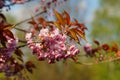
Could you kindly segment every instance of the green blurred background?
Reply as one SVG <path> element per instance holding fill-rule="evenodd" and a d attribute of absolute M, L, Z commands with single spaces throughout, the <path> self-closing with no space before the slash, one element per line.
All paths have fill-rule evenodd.
<path fill-rule="evenodd" d="M 95 39 L 101 42 L 102 43 L 109 43 L 114 42 L 118 43 L 119 46 L 120 42 L 120 37 L 119 39 L 120 33 L 120 0 L 69 0 L 69 1 L 65 3 L 58 7 L 56 8 L 60 11 L 64 10 L 63 9 L 67 10 L 70 14 L 72 19 L 75 18 L 79 20 L 81 22 L 85 23 L 85 24 L 88 28 L 87 35 L 86 35 L 89 42 L 92 42 L 93 39 Z M 101 64 L 93 65 L 85 65 L 75 64 L 73 61 L 69 60 L 65 63 L 61 62 L 58 62 L 54 64 L 49 64 L 46 62 L 41 62 L 36 60 L 36 56 L 33 56 L 29 50 L 30 49 L 24 48 L 23 47 L 24 57 L 25 55 L 24 59 L 27 60 L 33 60 L 36 65 L 37 69 L 34 70 L 33 74 L 29 74 L 31 80 L 120 80 L 120 64 L 118 63 L 113 63 L 113 62 Z M 17 8 L 18 8 L 22 9 L 16 12 L 16 8 L 15 8 L 10 12 L 5 12 L 6 16 L 8 16 L 8 18 L 9 22 L 16 23 L 22 20 L 24 20 L 24 18 L 31 17 L 32 14 L 33 16 L 34 14 L 33 10 L 32 12 L 31 10 L 26 11 L 26 9 L 27 8 L 32 4 L 34 3 L 30 3 L 30 4 L 24 5 L 26 8 L 20 8 L 21 6 L 17 6 Z M 31 12 L 31 15 L 27 15 L 25 13 L 26 17 L 21 17 L 25 15 L 19 15 L 24 13 L 23 12 L 29 13 L 29 11 Z M 22 32 L 18 32 L 15 34 L 19 36 L 17 37 L 21 37 L 23 38 L 25 37 L 19 34 L 23 34 Z M 29 25 L 20 25 L 23 26 L 21 29 Z M 52 19 L 50 16 L 49 19 Z M 36 3 L 35 1 L 34 6 Z"/>

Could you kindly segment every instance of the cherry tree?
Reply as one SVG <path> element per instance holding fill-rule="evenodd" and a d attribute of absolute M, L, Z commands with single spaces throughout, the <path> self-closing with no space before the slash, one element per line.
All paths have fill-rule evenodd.
<path fill-rule="evenodd" d="M 32 73 L 34 68 L 36 68 L 35 64 L 30 60 L 26 62 L 24 62 L 23 57 L 24 52 L 21 51 L 21 48 L 27 46 L 32 52 L 33 56 L 37 54 L 37 59 L 35 60 L 42 61 L 47 61 L 49 65 L 50 64 L 53 64 L 60 61 L 65 61 L 69 59 L 73 60 L 76 64 L 85 65 L 90 65 L 97 64 L 114 61 L 118 61 L 120 58 L 120 52 L 117 44 L 115 43 L 112 45 L 106 44 L 108 43 L 102 44 L 100 44 L 100 42 L 96 40 L 92 42 L 97 46 L 94 47 L 87 41 L 85 31 L 88 30 L 86 26 L 82 23 L 80 23 L 75 19 L 72 21 L 70 16 L 68 12 L 65 10 L 61 13 L 53 8 L 52 6 L 57 6 L 69 0 L 49 0 L 51 1 L 40 0 L 40 6 L 38 5 L 35 9 L 36 12 L 40 12 L 39 14 L 35 15 L 28 19 L 27 19 L 15 24 L 11 24 L 7 22 L 5 15 L 2 12 L 3 9 L 6 9 L 6 11 L 9 11 L 11 7 L 12 6 L 16 5 L 20 5 L 28 3 L 34 0 L 1 0 L 0 3 L 0 7 L 1 11 L 0 16 L 0 73 L 5 73 L 6 77 L 12 79 L 9 77 L 13 76 L 17 76 L 19 80 L 25 80 L 26 78 L 23 73 L 25 71 Z M 50 13 L 57 18 L 53 21 L 49 21 L 42 17 L 39 17 L 39 15 L 47 13 L 51 8 L 53 13 Z M 23 41 L 13 34 L 11 30 L 13 28 L 17 30 L 22 31 L 26 34 L 24 34 L 25 38 L 25 41 Z M 94 61 L 90 62 L 81 62 L 78 58 L 82 56 L 87 57 L 94 57 Z M 30 30 L 20 29 L 15 27 L 23 23 L 25 23 L 31 25 L 29 29 Z M 85 54 L 81 54 L 81 50 L 78 46 L 82 46 L 83 49 Z M 81 40 L 84 40 L 86 44 L 84 45 L 81 44 Z M 19 42 L 21 42 L 25 44 L 23 45 L 18 46 Z M 110 54 L 112 55 L 108 55 L 108 53 Z"/>

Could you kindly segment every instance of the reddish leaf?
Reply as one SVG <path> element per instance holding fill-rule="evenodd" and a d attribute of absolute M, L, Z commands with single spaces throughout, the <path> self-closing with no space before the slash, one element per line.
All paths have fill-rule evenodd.
<path fill-rule="evenodd" d="M 0 12 L 0 18 L 1 18 L 5 21 L 6 21 L 6 17 L 2 14 Z"/>
<path fill-rule="evenodd" d="M 110 48 L 108 44 L 103 44 L 102 46 L 103 50 L 108 51 Z"/>
<path fill-rule="evenodd" d="M 66 16 L 65 19 L 67 23 L 67 25 L 70 25 L 70 17 L 67 11 L 64 10 L 65 16 Z"/>
<path fill-rule="evenodd" d="M 36 23 L 33 17 L 32 16 L 32 21 L 27 22 L 31 24 L 34 26 L 34 30 L 39 30 L 38 24 Z"/>
<path fill-rule="evenodd" d="M 28 71 L 32 73 L 33 72 L 33 68 L 37 68 L 36 67 L 33 63 L 34 62 L 29 61 L 27 62 L 26 62 L 25 66 Z"/>
<path fill-rule="evenodd" d="M 23 67 L 24 68 L 22 64 L 16 63 L 15 66 L 15 73 L 17 73 L 21 71 L 22 69 L 23 71 Z"/>
<path fill-rule="evenodd" d="M 40 22 L 43 26 L 44 27 L 48 26 L 47 25 L 47 24 L 44 18 L 39 18 L 37 19 L 39 23 Z"/>
<path fill-rule="evenodd" d="M 118 50 L 118 46 L 115 42 L 112 46 L 112 51 L 113 51 L 117 52 Z"/>
<path fill-rule="evenodd" d="M 88 28 L 83 24 L 79 23 L 75 18 L 74 20 L 76 21 L 71 24 L 72 25 L 77 26 L 83 31 Z"/>
<path fill-rule="evenodd" d="M 80 27 L 81 30 L 83 31 L 88 28 L 84 26 L 86 25 L 78 23 L 77 26 Z"/>
<path fill-rule="evenodd" d="M 80 30 L 76 29 L 73 30 L 78 34 L 79 38 L 80 37 L 85 40 L 86 40 L 84 33 Z"/>
<path fill-rule="evenodd" d="M 15 52 L 16 55 L 20 57 L 22 57 L 23 53 L 20 49 L 16 49 Z"/>
<path fill-rule="evenodd" d="M 7 39 L 6 39 L 4 35 L 3 37 L 3 32 L 0 32 L 0 39 L 2 46 L 6 47 L 6 45 Z"/>
<path fill-rule="evenodd" d="M 22 62 L 24 62 L 22 58 L 20 57 L 18 57 L 18 61 L 19 60 Z"/>
<path fill-rule="evenodd" d="M 7 24 L 9 25 L 5 25 L 3 28 L 3 30 L 11 29 L 11 28 L 15 27 L 15 25 Z"/>
<path fill-rule="evenodd" d="M 116 56 L 120 57 L 120 52 L 119 49 L 116 53 Z"/>
<path fill-rule="evenodd" d="M 100 43 L 96 40 L 93 41 L 93 42 L 98 45 L 100 45 Z"/>
<path fill-rule="evenodd" d="M 31 73 L 33 73 L 33 69 L 29 67 L 25 68 Z"/>
<path fill-rule="evenodd" d="M 4 33 L 8 36 L 14 39 L 14 37 L 13 33 L 9 30 L 4 30 Z"/>
<path fill-rule="evenodd" d="M 33 25 L 36 24 L 36 23 L 33 17 L 31 19 L 33 20 L 28 22 L 29 23 Z"/>
<path fill-rule="evenodd" d="M 70 29 L 69 32 L 71 37 L 77 42 L 79 42 L 79 40 L 76 34 L 73 29 Z"/>
<path fill-rule="evenodd" d="M 60 24 L 64 25 L 65 23 L 64 24 L 64 19 L 62 15 L 60 13 L 55 10 L 54 9 L 54 13 L 57 19 L 60 23 Z"/>
<path fill-rule="evenodd" d="M 62 30 L 61 26 L 58 22 L 54 22 L 54 25 L 60 30 Z"/>

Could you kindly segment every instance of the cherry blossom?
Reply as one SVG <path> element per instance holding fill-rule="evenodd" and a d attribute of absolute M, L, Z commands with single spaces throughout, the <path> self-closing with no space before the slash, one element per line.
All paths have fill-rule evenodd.
<path fill-rule="evenodd" d="M 26 33 L 25 39 L 27 40 L 28 47 L 33 50 L 33 54 L 37 54 L 38 56 L 38 60 L 42 61 L 44 60 L 48 60 L 48 63 L 55 63 L 55 62 L 60 60 L 63 59 L 71 58 L 79 53 L 79 50 L 74 46 L 76 45 L 66 45 L 67 39 L 67 35 L 62 33 L 60 33 L 60 31 L 56 28 L 51 29 L 53 30 L 49 30 L 49 28 L 42 28 L 39 33 L 38 35 L 38 39 L 37 37 L 35 41 L 34 39 L 35 39 L 32 35 L 32 33 Z"/>

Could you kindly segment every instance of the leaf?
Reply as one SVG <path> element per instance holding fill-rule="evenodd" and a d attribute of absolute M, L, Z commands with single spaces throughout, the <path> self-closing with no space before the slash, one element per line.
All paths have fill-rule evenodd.
<path fill-rule="evenodd" d="M 20 57 L 22 57 L 23 53 L 20 49 L 16 49 L 15 52 L 16 55 Z"/>
<path fill-rule="evenodd" d="M 0 31 L 0 39 L 2 46 L 6 47 L 6 44 L 7 40 L 5 36 L 3 36 L 3 32 Z"/>
<path fill-rule="evenodd" d="M 4 30 L 11 29 L 9 28 L 13 28 L 17 25 L 13 25 L 9 24 L 7 25 L 5 25 L 3 29 Z"/>
<path fill-rule="evenodd" d="M 67 32 L 69 32 L 71 37 L 77 42 L 79 42 L 79 40 L 76 34 L 73 29 L 71 29 Z"/>
<path fill-rule="evenodd" d="M 74 30 L 78 35 L 80 37 L 86 41 L 85 35 L 84 34 L 81 30 L 75 29 Z"/>
<path fill-rule="evenodd" d="M 32 24 L 34 27 L 35 32 L 36 30 L 40 30 L 39 29 L 38 25 L 33 17 L 31 19 L 33 20 L 28 22 L 28 23 Z"/>
<path fill-rule="evenodd" d="M 54 13 L 57 19 L 60 23 L 60 24 L 65 25 L 63 16 L 55 10 L 54 9 Z"/>
<path fill-rule="evenodd" d="M 77 26 L 83 31 L 88 28 L 83 24 L 79 23 L 76 19 L 74 19 L 75 23 L 74 21 L 71 25 L 73 25 Z"/>
<path fill-rule="evenodd" d="M 62 30 L 61 26 L 58 22 L 54 22 L 54 25 L 60 30 Z"/>
<path fill-rule="evenodd" d="M 33 68 L 37 68 L 36 67 L 33 63 L 34 62 L 29 61 L 27 62 L 26 62 L 25 66 L 27 70 L 31 73 L 33 72 Z"/>
<path fill-rule="evenodd" d="M 100 43 L 96 40 L 93 41 L 93 42 L 98 45 L 100 45 Z"/>
<path fill-rule="evenodd" d="M 0 12 L 0 18 L 1 18 L 5 21 L 6 21 L 6 17 L 2 14 Z"/>
<path fill-rule="evenodd" d="M 20 57 L 18 57 L 16 58 L 22 62 L 24 62 L 22 58 Z"/>
<path fill-rule="evenodd" d="M 31 19 L 33 20 L 28 22 L 29 23 L 33 25 L 36 24 L 36 23 L 33 17 Z"/>
<path fill-rule="evenodd" d="M 33 67 L 31 68 L 36 68 L 36 67 L 32 61 L 28 61 L 26 64 L 26 66 Z"/>
<path fill-rule="evenodd" d="M 110 48 L 108 44 L 103 44 L 102 47 L 103 50 L 108 51 Z"/>
<path fill-rule="evenodd" d="M 64 13 L 66 17 L 65 18 L 66 22 L 67 20 L 67 25 L 70 25 L 70 16 L 67 11 L 64 10 Z"/>
<path fill-rule="evenodd" d="M 117 52 L 118 50 L 118 45 L 115 43 L 113 43 L 112 46 L 112 51 L 113 51 Z"/>
<path fill-rule="evenodd" d="M 14 37 L 13 33 L 9 30 L 4 30 L 4 33 L 11 38 L 15 39 L 14 38 Z"/>
<path fill-rule="evenodd" d="M 21 71 L 22 69 L 23 71 L 24 66 L 22 64 L 16 63 L 15 64 L 15 73 L 17 73 Z"/>
<path fill-rule="evenodd" d="M 78 23 L 77 26 L 79 26 L 82 31 L 83 31 L 88 28 L 84 26 L 86 25 Z"/>
<path fill-rule="evenodd" d="M 39 23 L 40 22 L 43 26 L 44 27 L 48 26 L 47 25 L 47 24 L 44 18 L 39 18 L 37 19 Z"/>

